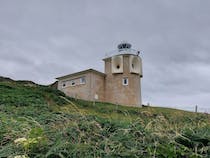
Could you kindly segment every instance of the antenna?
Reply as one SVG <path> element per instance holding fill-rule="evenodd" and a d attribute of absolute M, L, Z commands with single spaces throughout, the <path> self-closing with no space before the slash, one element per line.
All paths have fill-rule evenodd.
<path fill-rule="evenodd" d="M 136 55 L 139 56 L 141 52 L 142 55 L 143 50 L 137 50 Z"/>

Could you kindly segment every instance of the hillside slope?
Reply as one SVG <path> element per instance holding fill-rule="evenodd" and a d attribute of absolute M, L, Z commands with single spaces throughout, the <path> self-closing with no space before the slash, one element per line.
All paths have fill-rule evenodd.
<path fill-rule="evenodd" d="M 22 157 L 46 157 L 50 158 L 77 157 L 206 157 L 210 156 L 210 115 L 198 114 L 173 109 L 148 107 L 141 108 L 127 107 L 105 103 L 95 103 L 79 100 L 75 100 L 66 96 L 61 92 L 46 86 L 40 86 L 36 84 L 23 82 L 17 82 L 3 79 L 0 83 L 0 157 L 14 157 L 18 155 L 22 155 Z"/>

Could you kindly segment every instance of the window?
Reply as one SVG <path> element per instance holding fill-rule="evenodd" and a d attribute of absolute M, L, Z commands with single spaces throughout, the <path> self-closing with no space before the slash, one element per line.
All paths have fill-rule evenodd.
<path fill-rule="evenodd" d="M 85 84 L 86 82 L 86 81 L 85 77 L 81 77 L 80 80 L 80 84 Z"/>
<path fill-rule="evenodd" d="M 70 83 L 71 86 L 75 86 L 75 81 L 73 79 Z"/>
<path fill-rule="evenodd" d="M 65 81 L 63 84 L 62 82 L 62 87 L 65 87 L 66 85 Z"/>
<path fill-rule="evenodd" d="M 134 64 L 132 62 L 132 67 L 134 70 Z"/>
<path fill-rule="evenodd" d="M 128 85 L 128 78 L 123 78 L 122 83 L 124 85 Z"/>

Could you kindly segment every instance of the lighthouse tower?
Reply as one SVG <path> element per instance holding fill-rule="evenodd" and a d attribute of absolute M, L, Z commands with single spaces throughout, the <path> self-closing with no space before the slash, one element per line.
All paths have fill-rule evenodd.
<path fill-rule="evenodd" d="M 105 82 L 105 100 L 112 103 L 117 104 L 132 106 L 140 106 L 142 105 L 141 94 L 141 78 L 143 77 L 142 70 L 142 61 L 139 55 L 140 52 L 131 48 L 131 44 L 127 43 L 128 42 L 123 42 L 118 45 L 118 47 L 117 54 L 107 58 L 103 59 L 105 63 L 105 75 L 106 73 Z"/>

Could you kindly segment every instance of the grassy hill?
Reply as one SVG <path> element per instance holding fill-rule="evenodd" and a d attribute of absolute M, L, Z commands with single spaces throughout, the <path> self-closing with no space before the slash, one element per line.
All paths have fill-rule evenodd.
<path fill-rule="evenodd" d="M 0 79 L 0 157 L 42 157 L 53 158 L 76 157 L 108 157 L 180 157 L 210 157 L 210 116 L 206 114 L 199 114 L 178 110 L 166 108 L 148 107 L 139 108 L 131 107 L 127 107 L 105 103 L 96 102 L 96 103 L 80 100 L 75 100 L 66 96 L 61 92 L 46 86 L 41 86 L 29 81 L 16 81 L 5 79 Z"/>

